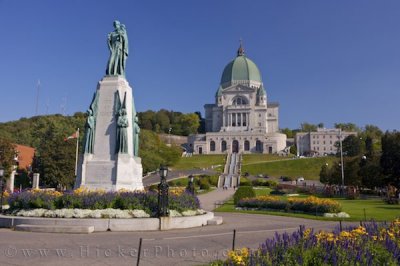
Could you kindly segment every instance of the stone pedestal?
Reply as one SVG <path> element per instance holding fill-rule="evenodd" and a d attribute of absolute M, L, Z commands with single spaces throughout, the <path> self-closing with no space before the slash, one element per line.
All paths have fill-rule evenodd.
<path fill-rule="evenodd" d="M 141 158 L 134 156 L 133 123 L 133 113 L 134 108 L 132 90 L 125 78 L 121 76 L 105 76 L 99 83 L 97 88 L 98 98 L 93 154 L 86 153 L 81 156 L 75 188 L 84 187 L 90 189 L 102 189 L 115 191 L 120 189 L 135 190 L 143 190 Z M 125 96 L 125 102 L 129 124 L 127 128 L 127 141 L 128 149 L 127 153 L 122 154 L 117 152 L 117 122 L 116 109 L 118 104 L 116 102 L 116 93 L 118 93 L 122 102 Z"/>

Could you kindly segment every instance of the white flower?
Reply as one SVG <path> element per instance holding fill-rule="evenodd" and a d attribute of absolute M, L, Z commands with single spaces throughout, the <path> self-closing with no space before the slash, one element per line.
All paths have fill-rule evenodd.
<path fill-rule="evenodd" d="M 205 210 L 201 209 L 197 209 L 196 211 L 197 215 L 201 215 L 207 213 Z"/>
<path fill-rule="evenodd" d="M 193 216 L 197 215 L 197 211 L 195 210 L 185 210 L 187 211 L 183 211 L 182 214 L 184 216 Z"/>
<path fill-rule="evenodd" d="M 148 218 L 151 216 L 148 214 L 143 210 L 140 210 L 136 209 L 134 210 L 128 210 L 129 213 L 132 217 L 137 218 Z"/>
<path fill-rule="evenodd" d="M 322 216 L 329 218 L 337 218 L 335 217 L 342 218 L 350 218 L 350 215 L 344 212 L 339 212 L 341 213 L 324 213 L 324 215 Z"/>
<path fill-rule="evenodd" d="M 172 217 L 178 217 L 182 216 L 182 214 L 175 210 L 170 210 L 169 212 L 169 216 Z"/>

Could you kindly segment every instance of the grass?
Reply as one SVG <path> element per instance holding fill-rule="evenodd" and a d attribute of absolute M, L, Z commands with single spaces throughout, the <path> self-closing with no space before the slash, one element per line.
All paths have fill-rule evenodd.
<path fill-rule="evenodd" d="M 334 157 L 319 157 L 317 158 L 313 158 L 291 159 L 287 160 L 275 161 L 271 160 L 258 163 L 247 164 L 243 164 L 241 169 L 242 173 L 247 172 L 252 175 L 256 175 L 261 174 L 278 177 L 283 176 L 295 177 L 299 176 L 303 176 L 307 180 L 319 180 L 319 174 L 322 166 L 327 163 L 331 165 L 338 159 Z"/>
<path fill-rule="evenodd" d="M 220 154 L 222 155 L 194 155 L 191 157 L 181 157 L 179 161 L 172 168 L 175 170 L 185 170 L 209 168 L 214 167 L 213 169 L 218 171 L 222 170 L 225 163 L 225 155 Z M 220 166 L 219 167 L 215 167 L 216 166 Z"/>
<path fill-rule="evenodd" d="M 261 163 L 268 161 L 276 161 L 289 159 L 293 157 L 295 155 L 291 155 L 288 157 L 283 157 L 278 155 L 272 154 L 244 154 L 242 158 L 242 165 L 256 164 Z"/>
<path fill-rule="evenodd" d="M 387 204 L 380 199 L 366 199 L 350 200 L 342 198 L 333 198 L 336 200 L 342 205 L 342 210 L 350 215 L 351 218 L 343 219 L 349 221 L 361 221 L 365 219 L 364 214 L 364 210 L 365 208 L 366 220 L 386 221 L 390 221 L 400 217 L 400 205 L 391 205 Z M 310 214 L 298 213 L 289 213 L 281 211 L 268 211 L 236 210 L 232 198 L 223 205 L 215 210 L 217 212 L 232 212 L 256 214 L 263 214 L 279 216 L 284 216 L 301 218 L 323 220 L 338 220 L 338 218 L 327 218 Z M 262 189 L 256 189 L 256 195 L 268 195 L 271 190 L 267 187 Z M 307 197 L 307 195 L 300 195 L 300 197 Z"/>

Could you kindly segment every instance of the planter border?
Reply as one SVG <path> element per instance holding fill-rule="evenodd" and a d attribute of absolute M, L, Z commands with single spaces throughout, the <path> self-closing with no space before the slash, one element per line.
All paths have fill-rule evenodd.
<path fill-rule="evenodd" d="M 214 212 L 206 212 L 205 214 L 193 216 L 173 217 L 147 218 L 129 218 L 131 219 L 105 218 L 55 218 L 31 217 L 10 216 L 0 215 L 0 228 L 8 228 L 15 229 L 16 226 L 21 225 L 29 225 L 48 226 L 51 233 L 53 227 L 60 226 L 70 227 L 72 228 L 78 226 L 94 226 L 94 232 L 117 231 L 124 231 L 128 232 L 139 231 L 152 231 L 178 229 L 190 228 L 203 226 L 208 224 L 208 222 L 214 218 Z"/>

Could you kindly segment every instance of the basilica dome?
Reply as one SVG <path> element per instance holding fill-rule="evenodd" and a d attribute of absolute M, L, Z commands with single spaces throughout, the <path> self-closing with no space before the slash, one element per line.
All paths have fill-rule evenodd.
<path fill-rule="evenodd" d="M 220 85 L 224 87 L 229 86 L 232 84 L 252 81 L 255 82 L 262 83 L 261 75 L 259 70 L 255 63 L 251 60 L 245 56 L 243 48 L 241 44 L 237 53 L 237 57 L 229 63 L 224 69 L 221 79 Z"/>

